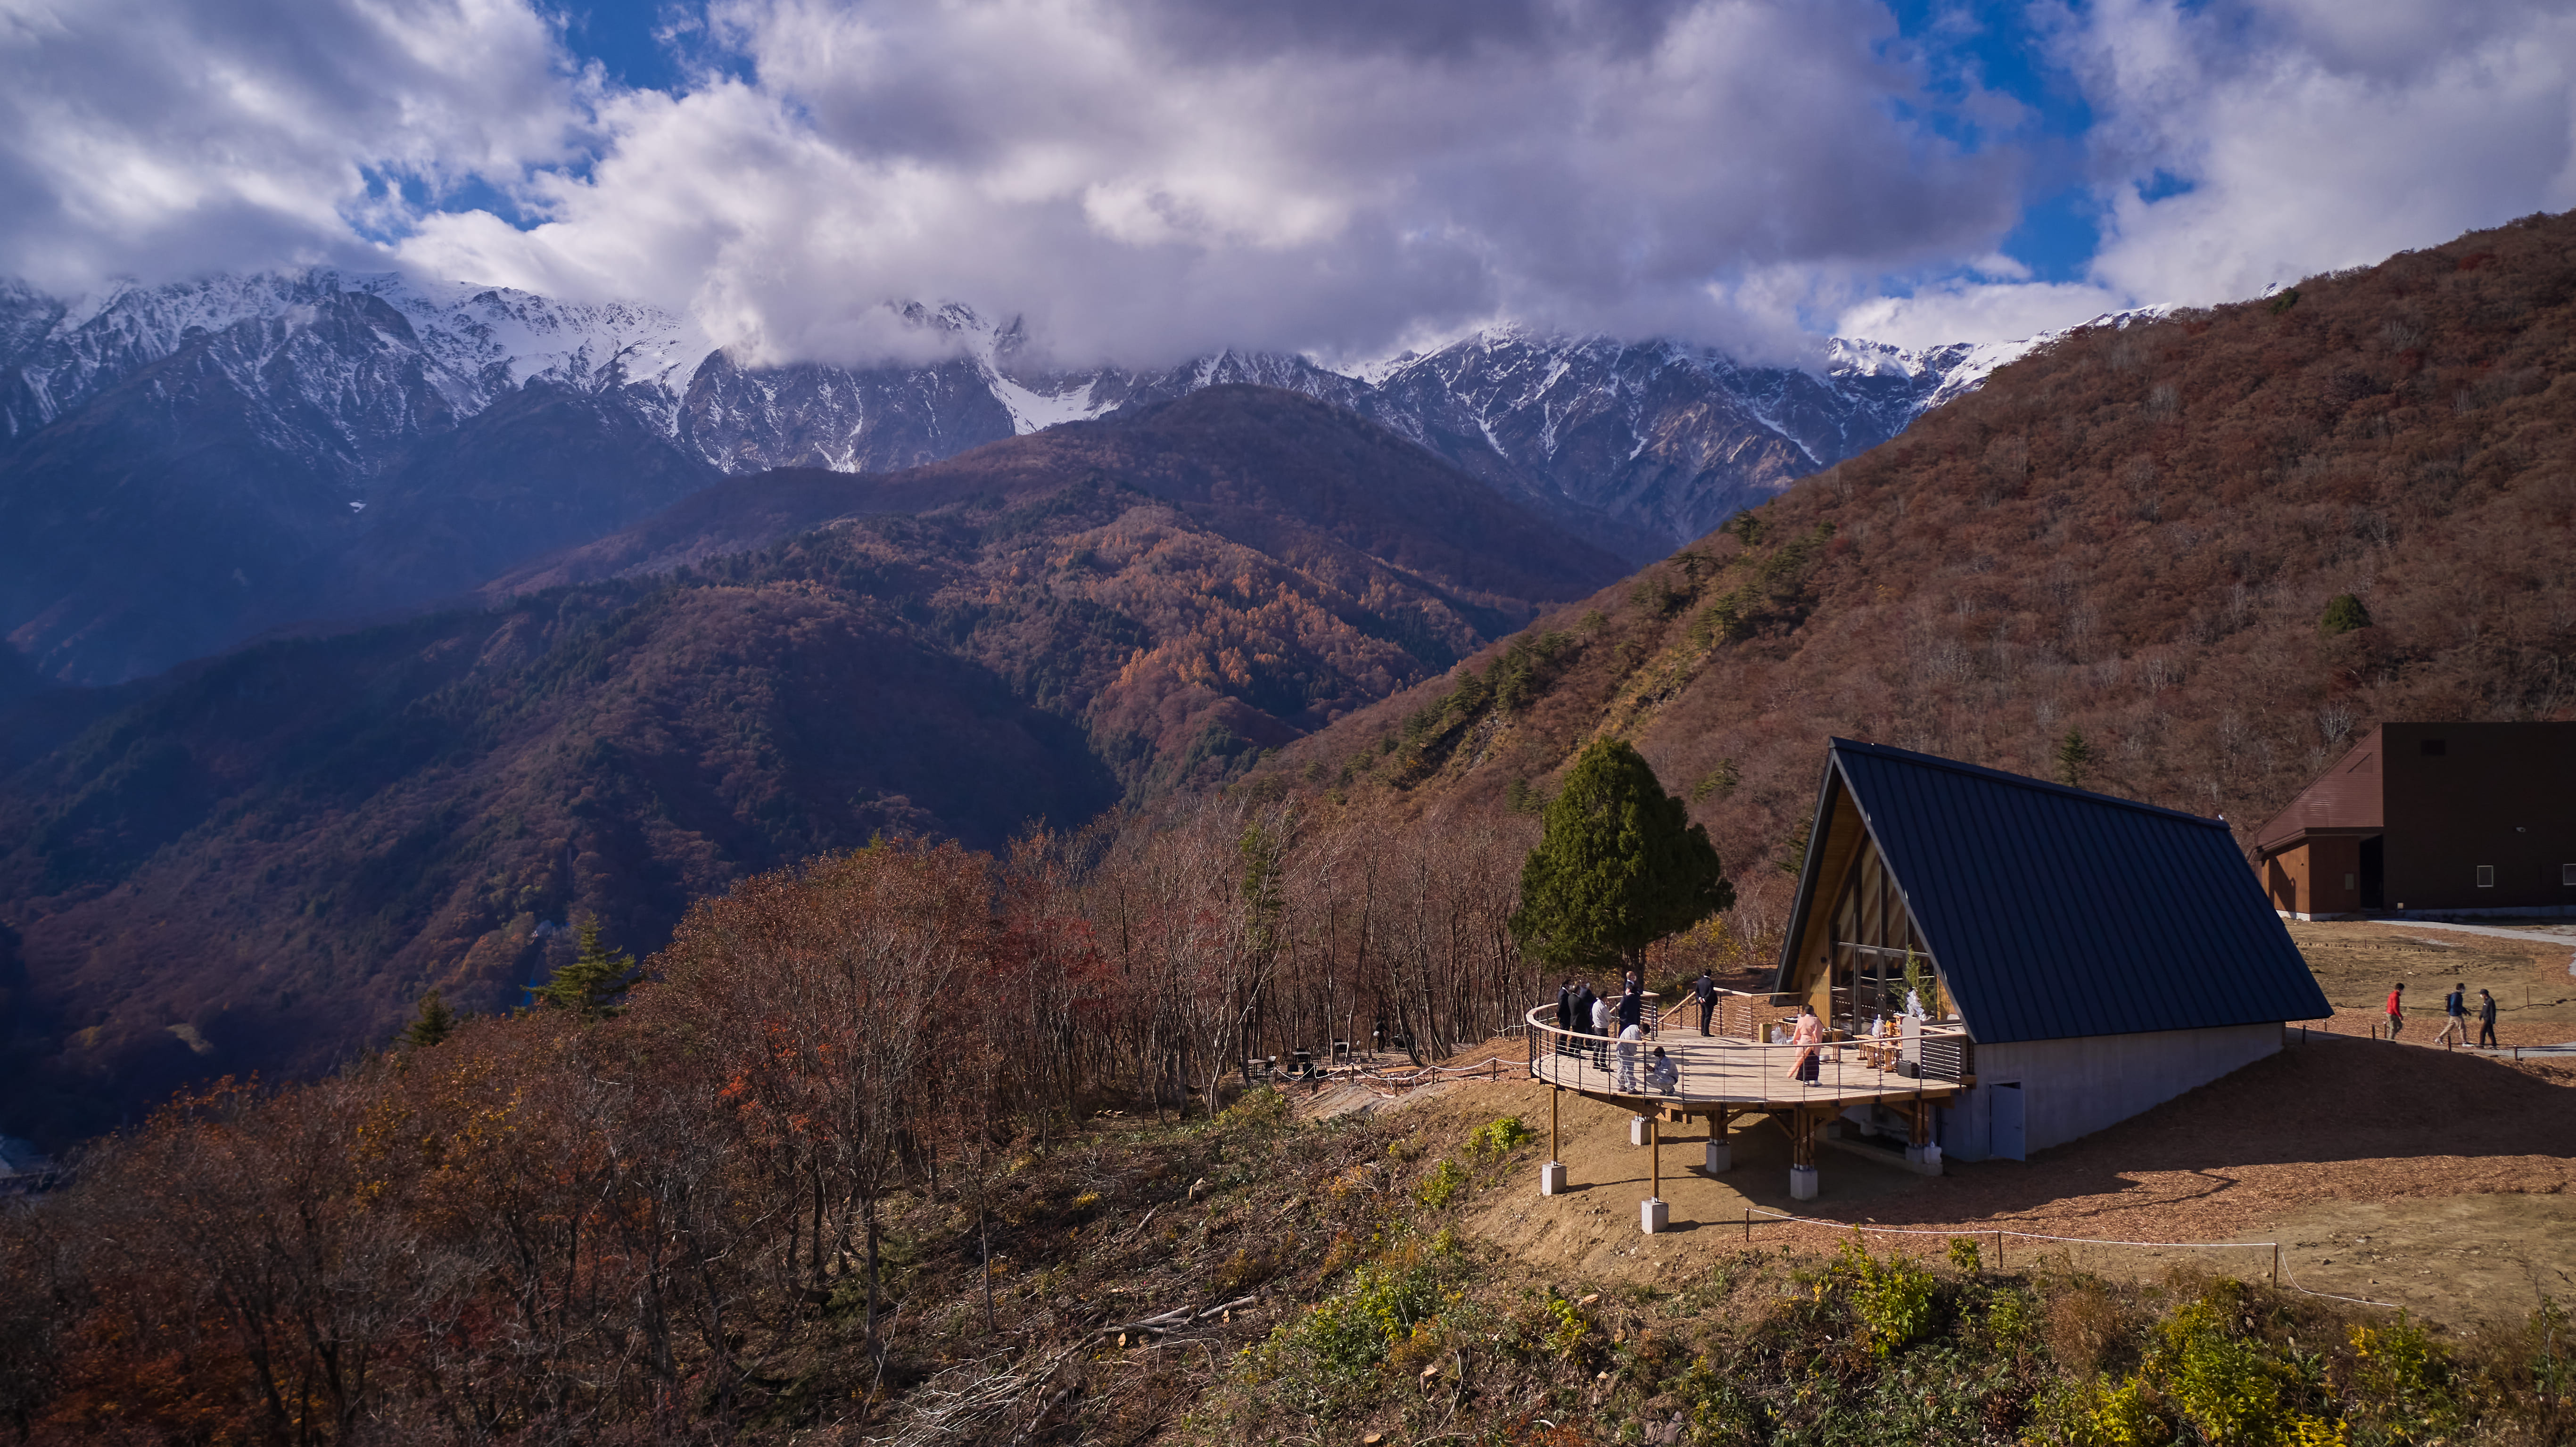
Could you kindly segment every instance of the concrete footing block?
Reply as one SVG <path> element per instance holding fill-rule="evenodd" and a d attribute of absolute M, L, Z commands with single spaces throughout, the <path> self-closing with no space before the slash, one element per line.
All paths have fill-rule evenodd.
<path fill-rule="evenodd" d="M 1713 1175 L 1731 1169 L 1731 1142 L 1712 1140 L 1705 1145 L 1704 1172 Z"/>
<path fill-rule="evenodd" d="M 1818 1173 L 1815 1167 L 1792 1166 L 1790 1170 L 1790 1195 L 1793 1200 L 1804 1201 L 1816 1199 L 1818 1191 Z"/>
<path fill-rule="evenodd" d="M 1905 1151 L 1905 1162 L 1908 1169 L 1922 1175 L 1937 1176 L 1942 1174 L 1942 1152 L 1939 1144 L 1928 1144 L 1920 1146 L 1908 1146 Z"/>
<path fill-rule="evenodd" d="M 1629 1134 L 1632 1146 L 1641 1147 L 1648 1145 L 1648 1119 L 1641 1115 L 1631 1117 Z"/>
<path fill-rule="evenodd" d="M 1667 1203 L 1659 1198 L 1648 1198 L 1640 1202 L 1641 1231 L 1645 1234 L 1658 1234 L 1669 1231 L 1669 1208 Z"/>
<path fill-rule="evenodd" d="M 1552 1161 L 1542 1164 L 1540 1188 L 1543 1196 L 1551 1196 L 1565 1193 L 1567 1189 L 1567 1167 L 1561 1162 Z"/>

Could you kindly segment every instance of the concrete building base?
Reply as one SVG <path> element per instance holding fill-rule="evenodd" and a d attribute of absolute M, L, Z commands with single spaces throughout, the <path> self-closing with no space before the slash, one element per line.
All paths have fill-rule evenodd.
<path fill-rule="evenodd" d="M 1724 1141 L 1712 1140 L 1705 1145 L 1704 1172 L 1714 1175 L 1731 1169 L 1731 1144 Z"/>
<path fill-rule="evenodd" d="M 1642 1147 L 1649 1143 L 1648 1130 L 1648 1119 L 1643 1116 L 1632 1116 L 1629 1130 L 1631 1146 Z"/>
<path fill-rule="evenodd" d="M 1543 1197 L 1566 1193 L 1567 1188 L 1567 1169 L 1562 1162 L 1550 1161 L 1542 1165 L 1540 1186 Z"/>
<path fill-rule="evenodd" d="M 1648 1198 L 1640 1202 L 1641 1231 L 1645 1234 L 1658 1234 L 1669 1231 L 1669 1208 L 1667 1203 L 1659 1198 Z"/>
<path fill-rule="evenodd" d="M 1816 1199 L 1818 1191 L 1818 1173 L 1815 1167 L 1792 1166 L 1790 1170 L 1790 1195 L 1793 1200 L 1804 1201 Z"/>

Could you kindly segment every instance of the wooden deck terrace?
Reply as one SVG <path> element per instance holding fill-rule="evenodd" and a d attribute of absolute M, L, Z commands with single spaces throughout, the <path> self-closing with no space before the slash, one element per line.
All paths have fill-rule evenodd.
<path fill-rule="evenodd" d="M 1719 1035 L 1704 1036 L 1672 1024 L 1636 1043 L 1567 1032 L 1540 1018 L 1554 1011 L 1543 1006 L 1528 1012 L 1528 1067 L 1532 1078 L 1643 1114 L 1677 1120 L 1723 1108 L 1758 1111 L 1830 1106 L 1837 1111 L 1868 1102 L 1905 1106 L 1948 1099 L 1964 1087 L 1960 1080 L 1900 1074 L 1894 1041 L 1828 1041 L 1819 1047 L 1764 1043 Z M 1796 1079 L 1799 1056 L 1816 1052 L 1818 1078 L 1813 1084 Z M 1666 1085 L 1652 1074 L 1657 1047 L 1663 1050 L 1675 1077 Z M 1926 1042 L 1943 1038 L 1942 1026 L 1925 1029 Z"/>
<path fill-rule="evenodd" d="M 1856 1105 L 1883 1104 L 1907 1118 L 1908 1167 L 1938 1174 L 1938 1150 L 1926 1150 L 1932 1140 L 1932 1106 L 1955 1096 L 1971 1081 L 1899 1072 L 1900 1042 L 1886 1039 L 1829 1040 L 1819 1045 L 1774 1044 L 1668 1027 L 1633 1043 L 1563 1030 L 1552 1023 L 1553 1007 L 1541 1006 L 1527 1013 L 1528 1070 L 1532 1078 L 1632 1113 L 1632 1143 L 1650 1149 L 1652 1193 L 1641 1205 L 1643 1230 L 1667 1230 L 1661 1193 L 1660 1124 L 1706 1117 L 1710 1131 L 1703 1169 L 1712 1175 L 1732 1167 L 1728 1132 L 1737 1116 L 1758 1113 L 1777 1118 L 1791 1138 L 1791 1198 L 1812 1200 L 1817 1190 L 1816 1145 L 1828 1121 Z M 1925 1026 L 1918 1044 L 1919 1057 L 1964 1062 L 1965 1032 L 1958 1027 Z M 1561 1132 L 1555 1092 L 1551 1093 L 1549 1160 L 1542 1168 L 1541 1194 L 1557 1194 L 1568 1185 L 1556 1151 Z M 1816 1055 L 1816 1081 L 1799 1079 L 1801 1056 Z M 1670 1074 L 1656 1070 L 1659 1046 Z"/>

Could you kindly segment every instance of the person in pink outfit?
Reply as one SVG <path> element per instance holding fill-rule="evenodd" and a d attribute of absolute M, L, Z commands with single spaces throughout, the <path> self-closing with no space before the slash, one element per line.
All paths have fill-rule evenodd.
<path fill-rule="evenodd" d="M 1799 1047 L 1789 1072 L 1792 1077 L 1810 1083 L 1816 1082 L 1820 1075 L 1819 1053 L 1822 1037 L 1821 1021 L 1808 1006 L 1803 1005 L 1796 1020 L 1791 1043 Z"/>

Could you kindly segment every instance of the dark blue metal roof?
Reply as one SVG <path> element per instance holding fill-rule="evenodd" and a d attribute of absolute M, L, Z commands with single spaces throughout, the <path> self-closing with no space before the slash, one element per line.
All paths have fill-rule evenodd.
<path fill-rule="evenodd" d="M 1830 741 L 1826 777 L 1811 838 L 1824 839 L 1837 780 L 1850 792 L 1925 937 L 1973 1038 L 1985 1044 L 2322 1018 L 2332 1010 L 2223 822 L 1926 755 L 1838 738 Z M 1817 884 L 1812 866 L 1803 880 L 1789 938 L 1796 941 Z"/>

